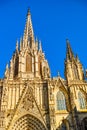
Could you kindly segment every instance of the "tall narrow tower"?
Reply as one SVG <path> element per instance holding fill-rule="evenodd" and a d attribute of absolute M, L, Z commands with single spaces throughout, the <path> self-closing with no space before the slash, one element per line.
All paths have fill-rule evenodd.
<path fill-rule="evenodd" d="M 70 81 L 81 80 L 83 80 L 84 77 L 83 72 L 82 64 L 80 62 L 77 55 L 76 57 L 75 57 L 70 46 L 70 44 L 69 40 L 66 40 L 67 48 L 66 56 L 65 65 L 65 76 L 69 84 Z"/>
<path fill-rule="evenodd" d="M 20 42 L 17 41 L 15 51 L 10 61 L 10 66 L 6 66 L 5 76 L 3 84 L 3 91 L 1 95 L 0 93 L 0 97 L 3 96 L 0 100 L 1 111 L 0 116 L 0 130 L 25 130 L 23 129 L 30 130 L 47 130 L 50 126 L 49 122 L 49 117 L 48 112 L 49 114 L 48 99 L 48 81 L 47 81 L 50 77 L 50 69 L 48 63 L 42 50 L 42 46 L 38 39 L 35 40 L 34 35 L 31 17 L 30 11 L 28 10 L 27 18 L 25 26 L 24 33 L 23 37 L 20 40 Z M 2 91 L 1 87 L 0 91 Z M 1 116 L 3 116 L 3 120 L 2 118 Z M 19 46 L 20 43 L 20 48 Z M 1 124 L 2 121 L 2 126 Z"/>
<path fill-rule="evenodd" d="M 17 78 L 23 78 L 27 79 L 38 78 L 49 78 L 50 76 L 50 71 L 48 63 L 43 52 L 42 53 L 42 48 L 41 43 L 37 38 L 35 42 L 33 27 L 32 24 L 31 16 L 30 11 L 31 10 L 28 10 L 26 24 L 25 26 L 23 38 L 21 38 L 20 43 L 20 47 L 19 49 L 18 45 L 19 47 L 18 42 L 17 40 L 16 47 L 15 53 L 14 53 L 10 62 L 10 65 L 8 78 L 12 79 Z M 7 77 L 7 74 L 5 74 L 5 77 Z"/>

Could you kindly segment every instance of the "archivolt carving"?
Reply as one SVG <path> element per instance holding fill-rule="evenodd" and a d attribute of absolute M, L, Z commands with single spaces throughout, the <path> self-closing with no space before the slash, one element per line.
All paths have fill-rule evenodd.
<path fill-rule="evenodd" d="M 35 117 L 31 115 L 26 115 L 21 118 L 17 120 L 12 128 L 12 130 L 46 130 L 45 126 L 43 124 L 40 120 Z"/>

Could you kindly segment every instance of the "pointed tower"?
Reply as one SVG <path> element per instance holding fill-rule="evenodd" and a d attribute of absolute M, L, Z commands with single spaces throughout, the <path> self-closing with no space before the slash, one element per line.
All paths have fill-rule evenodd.
<path fill-rule="evenodd" d="M 77 56 L 75 57 L 70 46 L 70 43 L 68 39 L 66 40 L 67 48 L 66 56 L 65 65 L 65 76 L 69 84 L 70 81 L 72 81 L 76 80 L 74 81 L 79 80 L 83 80 L 83 76 L 84 78 L 83 73 L 82 64 L 80 62 Z"/>
<path fill-rule="evenodd" d="M 69 40 L 67 38 L 66 42 L 67 46 L 67 50 L 66 59 L 72 61 L 74 59 L 74 55 L 70 46 Z"/>
<path fill-rule="evenodd" d="M 39 47 L 39 43 L 37 39 L 36 38 L 36 42 L 34 39 L 34 35 L 33 30 L 31 17 L 30 10 L 28 10 L 27 18 L 25 27 L 24 34 L 23 38 L 20 39 L 20 47 L 19 49 L 18 40 L 16 44 L 16 49 L 11 60 L 10 67 L 10 74 L 9 74 L 11 79 L 23 78 L 27 79 L 42 78 L 49 78 L 50 76 L 50 71 L 49 66 L 47 60 L 46 61 L 43 51 L 42 53 L 42 48 L 41 43 L 40 41 L 40 45 Z"/>
<path fill-rule="evenodd" d="M 24 32 L 23 42 L 23 46 L 26 47 L 27 47 L 29 44 L 30 48 L 34 49 L 35 46 L 34 35 L 32 24 L 30 11 L 28 8 L 27 18 Z"/>

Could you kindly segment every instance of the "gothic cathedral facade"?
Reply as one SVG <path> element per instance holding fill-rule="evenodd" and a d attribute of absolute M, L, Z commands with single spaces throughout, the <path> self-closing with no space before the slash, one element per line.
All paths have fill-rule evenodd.
<path fill-rule="evenodd" d="M 34 38 L 34 34 L 32 24 L 30 11 L 28 11 L 26 23 L 23 38 L 22 37 L 19 44 L 17 40 L 15 51 L 10 61 L 10 64 L 6 66 L 5 74 L 3 79 L 0 79 L 0 130 L 87 130 L 87 82 L 84 77 L 85 77 L 84 74 L 82 65 L 78 57 L 74 55 L 70 46 L 69 40 L 65 41 L 67 42 L 67 48 L 65 64 L 65 79 L 64 79 L 59 76 L 52 78 L 51 79 L 49 65 L 42 50 L 41 42 L 38 42 L 38 40 Z M 20 43 L 20 48 L 19 46 Z"/>

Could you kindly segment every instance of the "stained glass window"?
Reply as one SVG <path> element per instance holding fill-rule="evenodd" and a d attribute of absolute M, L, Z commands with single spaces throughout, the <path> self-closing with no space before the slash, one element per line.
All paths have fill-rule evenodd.
<path fill-rule="evenodd" d="M 59 91 L 57 94 L 57 110 L 66 110 L 66 104 L 65 97 L 63 93 L 64 92 Z"/>
<path fill-rule="evenodd" d="M 79 101 L 80 109 L 85 109 L 86 107 L 86 103 L 84 95 L 80 92 L 79 91 L 78 96 Z"/>

